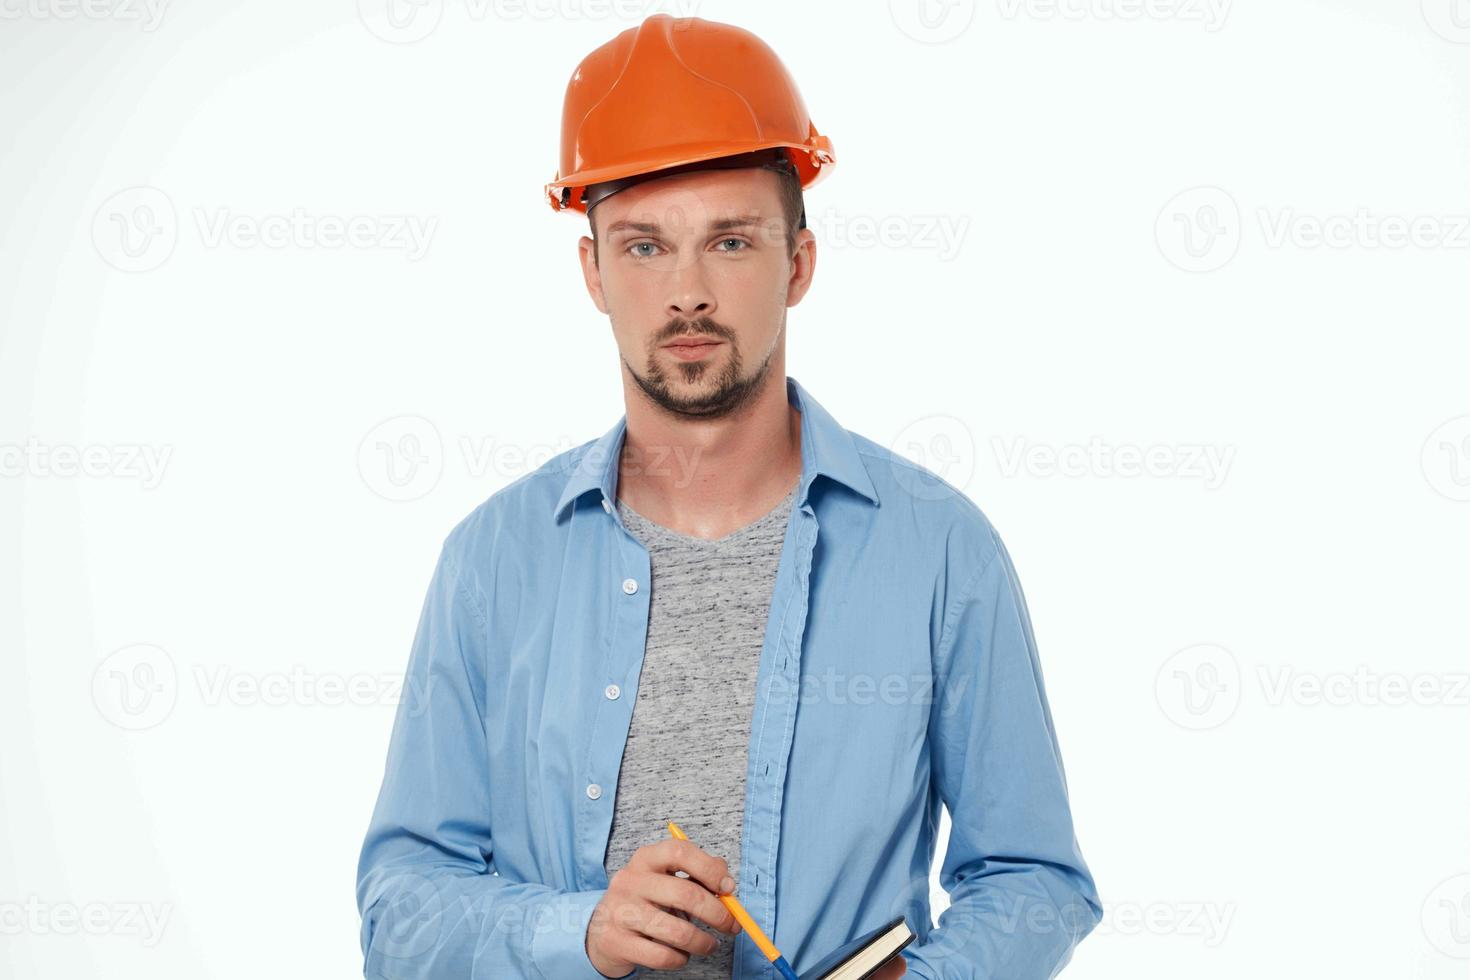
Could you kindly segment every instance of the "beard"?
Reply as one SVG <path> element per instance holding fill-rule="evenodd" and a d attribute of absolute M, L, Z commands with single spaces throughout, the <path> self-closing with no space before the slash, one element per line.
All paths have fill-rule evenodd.
<path fill-rule="evenodd" d="M 624 358 L 624 363 L 635 382 L 653 402 L 670 414 L 688 418 L 715 419 L 730 415 L 752 400 L 766 381 L 775 352 L 774 346 L 755 371 L 747 377 L 742 375 L 743 362 L 734 332 L 708 317 L 702 317 L 694 321 L 672 320 L 649 341 L 645 374 L 641 377 Z M 722 366 L 713 364 L 712 359 L 678 362 L 672 366 L 672 373 L 682 385 L 701 385 L 701 390 L 691 394 L 675 393 L 669 373 L 660 361 L 660 347 L 682 336 L 709 336 L 725 341 L 729 353 Z"/>

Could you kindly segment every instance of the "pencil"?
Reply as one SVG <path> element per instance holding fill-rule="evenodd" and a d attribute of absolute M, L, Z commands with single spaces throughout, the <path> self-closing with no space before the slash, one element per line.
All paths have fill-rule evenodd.
<path fill-rule="evenodd" d="M 717 896 L 774 967 L 784 980 L 800 980 L 789 963 L 754 920 L 750 916 L 734 895 L 721 894 Z M 669 821 L 667 825 L 670 833 L 675 839 L 687 841 L 691 840 L 674 822 Z"/>

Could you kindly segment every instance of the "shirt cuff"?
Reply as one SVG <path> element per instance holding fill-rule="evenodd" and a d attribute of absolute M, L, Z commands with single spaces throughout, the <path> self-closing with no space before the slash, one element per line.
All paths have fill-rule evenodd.
<path fill-rule="evenodd" d="M 553 897 L 542 911 L 543 916 L 532 938 L 531 951 L 536 967 L 544 977 L 560 980 L 609 980 L 591 964 L 586 949 L 587 928 L 593 912 L 607 889 L 567 892 Z M 638 972 L 637 967 L 625 977 L 631 977 Z"/>

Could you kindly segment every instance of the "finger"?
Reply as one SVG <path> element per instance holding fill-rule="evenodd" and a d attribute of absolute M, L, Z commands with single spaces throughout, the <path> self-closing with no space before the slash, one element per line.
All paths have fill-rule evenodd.
<path fill-rule="evenodd" d="M 684 879 L 669 875 L 652 874 L 646 882 L 646 890 L 641 892 L 642 897 L 658 906 L 672 910 L 677 909 L 697 917 L 714 928 L 733 935 L 740 930 L 739 924 L 721 901 L 693 879 Z"/>
<path fill-rule="evenodd" d="M 719 946 L 718 940 L 687 920 L 678 918 L 663 909 L 654 909 L 643 919 L 642 934 L 653 940 L 678 951 L 705 956 L 712 954 Z"/>
<path fill-rule="evenodd" d="M 733 880 L 730 876 L 727 862 L 706 852 L 690 841 L 667 840 L 649 849 L 647 869 L 670 874 L 678 870 L 684 871 L 711 892 L 717 894 L 733 892 Z M 728 879 L 729 887 L 723 887 Z"/>
<path fill-rule="evenodd" d="M 641 935 L 631 933 L 621 938 L 614 953 L 620 959 L 655 970 L 677 970 L 688 964 L 690 958 L 688 954 Z"/>

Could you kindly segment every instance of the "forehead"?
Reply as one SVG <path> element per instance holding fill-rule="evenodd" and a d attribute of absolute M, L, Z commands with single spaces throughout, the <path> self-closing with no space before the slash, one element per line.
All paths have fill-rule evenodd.
<path fill-rule="evenodd" d="M 606 198 L 593 211 L 598 227 L 605 235 L 665 232 L 720 230 L 751 224 L 760 224 L 780 219 L 779 177 L 775 172 L 759 168 L 741 168 L 728 170 L 697 171 L 644 181 Z"/>

